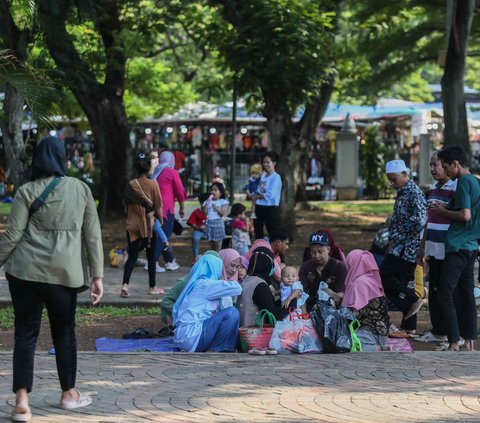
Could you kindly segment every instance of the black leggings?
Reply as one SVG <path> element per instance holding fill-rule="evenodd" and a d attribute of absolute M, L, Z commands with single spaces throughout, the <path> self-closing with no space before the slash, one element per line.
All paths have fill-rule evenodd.
<path fill-rule="evenodd" d="M 148 264 L 149 287 L 152 288 L 156 286 L 156 266 L 155 247 L 156 239 L 152 237 L 150 247 L 148 247 L 148 238 L 140 238 L 134 241 L 131 241 L 127 233 L 128 245 L 128 259 L 124 267 L 123 284 L 129 284 L 130 278 L 138 258 L 140 252 L 144 249 L 146 249 L 146 253 Z"/>
<path fill-rule="evenodd" d="M 414 279 L 415 263 L 408 262 L 398 257 L 391 254 L 387 254 L 380 268 L 380 273 L 383 287 L 386 295 L 397 308 L 405 314 L 415 302 L 419 299 L 415 294 Z M 405 320 L 406 319 L 402 319 L 401 328 L 407 330 L 416 330 L 417 316 L 416 314 Z"/>
<path fill-rule="evenodd" d="M 27 392 L 31 392 L 33 383 L 34 361 L 35 348 L 39 334 L 44 304 L 47 310 L 49 318 L 57 368 L 61 389 L 66 391 L 75 387 L 77 367 L 77 353 L 75 331 L 75 317 L 77 298 L 77 290 L 60 285 L 20 280 L 11 275 L 7 274 L 15 317 L 15 342 L 13 358 L 13 393 L 22 388 L 26 388 Z"/>
<path fill-rule="evenodd" d="M 255 238 L 258 239 L 262 239 L 264 236 L 264 224 L 266 225 L 267 231 L 270 236 L 279 228 L 279 206 L 266 206 L 256 205 L 255 211 L 256 217 L 254 220 Z"/>

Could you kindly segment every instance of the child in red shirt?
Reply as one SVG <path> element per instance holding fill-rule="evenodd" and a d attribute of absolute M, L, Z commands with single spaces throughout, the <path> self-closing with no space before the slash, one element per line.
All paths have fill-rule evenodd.
<path fill-rule="evenodd" d="M 203 212 L 201 206 L 192 212 L 187 221 L 187 225 L 193 228 L 192 235 L 192 250 L 194 261 L 196 261 L 199 255 L 199 247 L 201 239 L 206 239 L 206 216 Z M 200 205 L 202 205 L 207 199 L 209 194 L 201 194 L 198 196 Z"/>

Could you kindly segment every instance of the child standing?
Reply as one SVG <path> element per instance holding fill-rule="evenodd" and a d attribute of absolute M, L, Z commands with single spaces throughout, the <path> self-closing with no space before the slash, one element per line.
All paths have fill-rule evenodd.
<path fill-rule="evenodd" d="M 227 214 L 229 202 L 225 199 L 226 195 L 225 188 L 220 182 L 214 182 L 211 186 L 210 193 L 211 193 L 207 200 L 203 203 L 202 210 L 207 218 L 206 224 L 207 234 L 207 238 L 211 244 L 211 250 L 220 251 L 223 239 L 225 238 L 225 227 L 223 217 Z"/>
<path fill-rule="evenodd" d="M 208 194 L 204 193 L 198 196 L 200 204 L 200 207 L 194 210 L 188 218 L 187 223 L 193 229 L 192 234 L 192 250 L 194 261 L 198 260 L 199 254 L 199 250 L 200 240 L 206 238 L 206 226 L 205 226 L 207 217 L 202 210 L 202 205 L 208 199 Z"/>
<path fill-rule="evenodd" d="M 250 245 L 249 224 L 249 218 L 245 215 L 246 207 L 239 203 L 233 204 L 231 209 L 232 223 L 232 248 L 236 250 L 242 256 L 247 253 Z"/>
<path fill-rule="evenodd" d="M 292 266 L 287 266 L 282 269 L 281 274 L 280 292 L 282 307 L 288 309 L 290 304 L 293 299 L 297 298 L 297 313 L 302 314 L 307 314 L 307 309 L 306 302 L 309 296 L 303 290 L 303 286 L 299 279 L 298 270 Z"/>
<path fill-rule="evenodd" d="M 250 167 L 250 178 L 248 179 L 248 183 L 244 188 L 247 194 L 247 199 L 254 195 L 258 194 L 258 189 L 263 168 L 262 169 L 262 165 L 257 163 Z M 255 202 L 256 201 L 252 200 L 251 215 L 251 219 L 256 219 L 255 210 Z"/>

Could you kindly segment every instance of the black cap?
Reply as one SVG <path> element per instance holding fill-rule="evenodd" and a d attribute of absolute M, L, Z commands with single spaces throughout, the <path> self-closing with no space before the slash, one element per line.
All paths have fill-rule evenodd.
<path fill-rule="evenodd" d="M 330 240 L 328 235 L 326 233 L 322 232 L 315 232 L 310 235 L 309 241 L 309 245 L 320 245 L 327 246 L 330 244 Z"/>

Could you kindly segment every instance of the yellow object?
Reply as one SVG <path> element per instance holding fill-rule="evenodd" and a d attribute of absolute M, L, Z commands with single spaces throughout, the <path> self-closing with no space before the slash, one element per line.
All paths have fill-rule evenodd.
<path fill-rule="evenodd" d="M 125 261 L 126 261 L 125 254 L 124 250 L 120 247 L 116 246 L 115 248 L 111 249 L 109 253 L 110 261 L 110 266 L 116 268 L 124 265 Z"/>
<path fill-rule="evenodd" d="M 414 279 L 415 293 L 419 298 L 423 298 L 425 297 L 424 276 L 423 267 L 419 265 L 417 265 L 414 272 Z"/>

